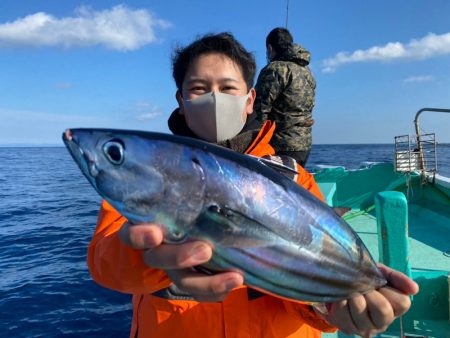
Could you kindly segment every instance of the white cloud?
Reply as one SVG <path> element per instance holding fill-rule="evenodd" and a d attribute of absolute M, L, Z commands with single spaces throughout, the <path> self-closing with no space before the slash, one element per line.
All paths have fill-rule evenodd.
<path fill-rule="evenodd" d="M 23 144 L 61 144 L 61 133 L 68 128 L 101 128 L 124 129 L 149 130 L 167 132 L 167 126 L 166 119 L 156 118 L 163 114 L 162 110 L 146 102 L 141 102 L 133 105 L 132 110 L 120 110 L 114 113 L 110 112 L 101 112 L 81 114 L 67 113 L 53 113 L 42 111 L 19 110 L 0 107 L 0 145 Z M 147 123 L 150 119 L 151 123 Z"/>
<path fill-rule="evenodd" d="M 108 10 L 95 11 L 89 7 L 79 7 L 75 12 L 75 16 L 69 17 L 57 18 L 49 14 L 42 12 L 35 13 L 11 22 L 0 24 L 0 48 L 19 47 L 35 47 L 58 46 L 66 48 L 87 47 L 97 45 L 101 45 L 108 48 L 121 51 L 130 51 L 138 49 L 147 44 L 157 41 L 155 30 L 159 28 L 164 29 L 172 26 L 169 22 L 158 18 L 148 10 L 142 9 L 131 9 L 124 5 L 117 5 Z"/>
<path fill-rule="evenodd" d="M 139 121 L 145 121 L 152 120 L 156 118 L 162 114 L 162 112 L 160 111 L 150 111 L 152 112 L 145 113 L 137 116 L 136 119 Z"/>
<path fill-rule="evenodd" d="M 107 127 L 111 122 L 107 117 L 87 116 L 72 114 L 58 114 L 39 111 L 16 110 L 10 109 L 0 108 L 0 115 L 2 122 L 0 125 L 0 144 L 60 144 L 61 136 L 62 132 L 67 128 L 82 127 Z"/>
<path fill-rule="evenodd" d="M 83 124 L 90 123 L 102 123 L 108 120 L 107 119 L 92 116 L 88 116 L 68 114 L 59 114 L 36 111 L 6 109 L 0 108 L 0 116 L 7 122 L 15 121 L 22 122 L 34 122 L 38 121 L 44 123 L 79 123 Z"/>
<path fill-rule="evenodd" d="M 431 81 L 434 79 L 433 76 L 427 75 L 423 75 L 425 76 L 412 76 L 407 78 L 402 81 L 405 83 L 411 83 L 424 82 Z"/>
<path fill-rule="evenodd" d="M 433 33 L 430 33 L 424 37 L 419 39 L 412 39 L 409 43 L 405 44 L 398 42 L 390 42 L 383 46 L 375 46 L 365 50 L 357 50 L 351 53 L 347 52 L 338 52 L 334 58 L 324 60 L 322 72 L 334 72 L 336 68 L 344 64 L 362 62 L 380 61 L 382 62 L 400 60 L 410 60 L 425 59 L 441 55 L 450 54 L 450 33 L 446 33 L 441 35 L 437 35 Z"/>
<path fill-rule="evenodd" d="M 54 87 L 58 89 L 65 90 L 70 89 L 72 86 L 73 85 L 69 82 L 59 82 L 61 83 L 57 83 L 53 86 L 56 86 Z"/>
<path fill-rule="evenodd" d="M 162 115 L 162 110 L 159 108 L 147 102 L 137 102 L 133 110 L 139 114 L 135 118 L 139 121 L 147 121 L 152 120 L 156 118 L 161 115 Z"/>

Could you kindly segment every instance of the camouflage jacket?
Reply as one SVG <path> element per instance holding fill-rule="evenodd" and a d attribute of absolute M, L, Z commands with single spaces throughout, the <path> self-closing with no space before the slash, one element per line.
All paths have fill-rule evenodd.
<path fill-rule="evenodd" d="M 255 87 L 257 94 L 254 110 L 259 120 L 264 121 L 269 119 L 276 122 L 277 128 L 272 143 L 276 151 L 305 151 L 310 149 L 312 141 L 311 127 L 314 122 L 312 118 L 312 110 L 314 106 L 315 90 L 316 84 L 308 66 L 310 59 L 310 53 L 297 44 L 293 44 L 290 48 L 276 58 L 261 70 Z"/>

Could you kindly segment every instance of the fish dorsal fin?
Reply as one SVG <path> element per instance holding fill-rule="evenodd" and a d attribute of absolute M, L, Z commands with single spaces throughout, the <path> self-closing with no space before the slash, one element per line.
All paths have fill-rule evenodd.
<path fill-rule="evenodd" d="M 276 156 L 272 155 L 268 155 L 262 158 L 255 157 L 259 162 L 283 175 L 287 176 L 290 179 L 296 181 L 298 175 L 297 166 L 297 162 L 292 158 L 288 156 L 282 155 Z"/>

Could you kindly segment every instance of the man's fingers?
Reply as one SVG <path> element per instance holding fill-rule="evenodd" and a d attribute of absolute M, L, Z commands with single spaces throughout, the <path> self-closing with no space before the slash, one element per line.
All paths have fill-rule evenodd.
<path fill-rule="evenodd" d="M 332 303 L 332 305 L 328 315 L 324 317 L 330 324 L 335 325 L 345 334 L 350 334 L 358 331 L 350 313 L 348 302 L 347 300 L 343 300 L 338 302 Z"/>
<path fill-rule="evenodd" d="M 394 315 L 394 311 L 392 307 L 389 299 L 384 296 L 381 292 L 376 291 L 372 291 L 365 295 L 367 306 L 367 312 L 371 319 L 373 329 L 380 331 L 384 331 L 391 322 L 395 319 Z"/>
<path fill-rule="evenodd" d="M 130 223 L 126 222 L 121 228 L 119 232 L 119 238 L 127 245 L 135 249 L 152 249 L 158 246 L 162 243 L 163 239 L 163 234 L 161 228 L 156 224 L 147 224 L 131 225 Z"/>
<path fill-rule="evenodd" d="M 190 268 L 208 261 L 212 255 L 212 248 L 204 242 L 196 241 L 194 242 L 190 242 L 177 245 L 167 244 L 162 244 L 156 248 L 149 250 L 144 253 L 144 260 L 146 264 L 152 267 L 167 270 Z"/>
<path fill-rule="evenodd" d="M 358 331 L 363 331 L 373 326 L 371 319 L 366 309 L 367 305 L 365 297 L 362 295 L 358 295 L 348 300 L 348 305 L 351 317 L 354 324 Z"/>
<path fill-rule="evenodd" d="M 404 274 L 398 271 L 392 269 L 378 262 L 378 266 L 387 280 L 389 285 L 390 286 L 408 295 L 413 295 L 417 294 L 419 290 L 419 286 L 414 281 Z"/>
<path fill-rule="evenodd" d="M 411 301 L 409 296 L 401 293 L 397 290 L 390 287 L 384 287 L 377 291 L 388 299 L 394 312 L 394 316 L 397 317 L 402 315 L 407 312 L 411 305 Z"/>
<path fill-rule="evenodd" d="M 236 272 L 226 272 L 213 275 L 208 275 L 196 272 L 190 269 L 186 269 L 182 270 L 165 270 L 170 279 L 181 289 L 186 292 L 199 301 L 206 302 L 215 302 L 224 300 L 228 293 L 233 289 L 243 284 L 243 276 Z"/>

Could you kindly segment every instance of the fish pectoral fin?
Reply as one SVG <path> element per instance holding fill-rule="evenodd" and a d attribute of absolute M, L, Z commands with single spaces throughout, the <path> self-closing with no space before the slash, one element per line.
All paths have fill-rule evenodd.
<path fill-rule="evenodd" d="M 238 211 L 232 209 L 226 206 L 211 205 L 203 212 L 197 220 L 196 225 L 197 230 L 215 243 L 225 247 L 257 247 L 274 245 L 279 244 L 279 237 L 271 230 L 263 224 L 249 217 Z"/>

